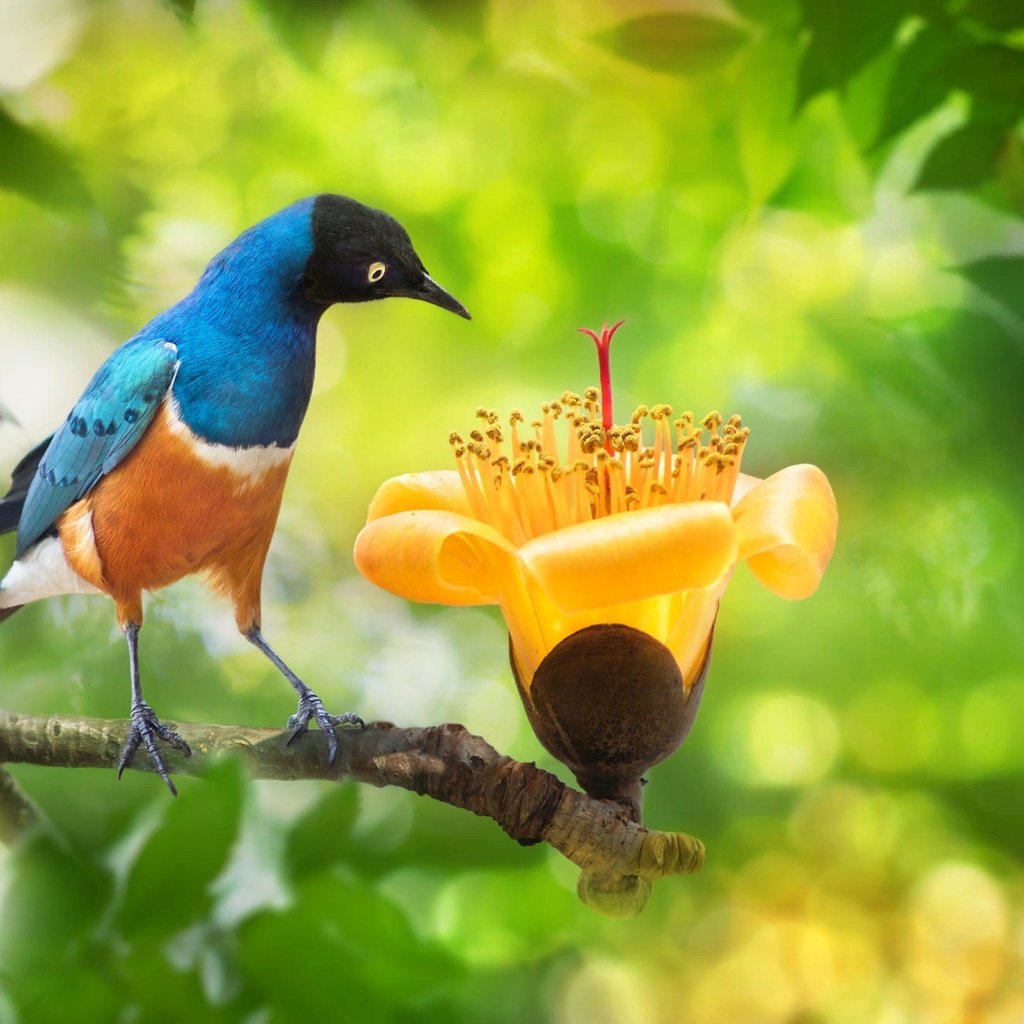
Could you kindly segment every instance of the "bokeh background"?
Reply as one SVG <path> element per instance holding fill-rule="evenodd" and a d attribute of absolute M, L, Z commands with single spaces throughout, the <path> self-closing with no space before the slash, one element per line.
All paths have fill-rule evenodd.
<path fill-rule="evenodd" d="M 412 607 L 357 578 L 350 551 L 376 484 L 396 472 L 449 466 L 448 431 L 469 428 L 476 405 L 524 408 L 597 381 L 592 345 L 574 329 L 628 316 L 613 353 L 619 410 L 644 402 L 741 413 L 753 430 L 744 468 L 762 475 L 793 462 L 817 462 L 831 477 L 842 515 L 837 552 L 819 593 L 801 604 L 777 601 L 740 569 L 723 603 L 705 703 L 687 745 L 650 775 L 646 822 L 702 836 L 710 852 L 701 875 L 661 882 L 638 920 L 603 920 L 576 901 L 574 869 L 544 848 L 518 848 L 491 823 L 397 790 L 242 781 L 230 765 L 210 782 L 182 778 L 177 802 L 148 774 L 10 768 L 51 820 L 47 834 L 0 852 L 0 1023 L 311 1020 L 704 1024 L 1024 1022 L 1024 687 L 1021 430 L 1024 423 L 1024 8 L 1018 0 L 750 0 L 644 3 L 625 0 L 248 0 L 0 0 L 0 469 L 59 424 L 98 363 L 147 319 L 186 292 L 210 256 L 248 224 L 303 195 L 336 190 L 389 210 L 406 225 L 432 273 L 474 312 L 472 324 L 405 300 L 329 311 L 320 330 L 318 378 L 268 567 L 265 624 L 268 637 L 333 707 L 411 725 L 459 720 L 509 754 L 559 770 L 532 739 L 513 689 L 500 619 L 488 610 Z M 141 645 L 146 694 L 167 719 L 282 725 L 293 699 L 273 670 L 235 634 L 230 611 L 187 582 L 151 599 Z M 29 608 L 0 628 L 0 706 L 20 712 L 126 715 L 126 654 L 106 602 L 81 597 Z"/>

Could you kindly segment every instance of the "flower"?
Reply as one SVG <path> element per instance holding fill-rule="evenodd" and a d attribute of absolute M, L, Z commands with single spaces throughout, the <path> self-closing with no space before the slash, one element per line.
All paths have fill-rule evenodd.
<path fill-rule="evenodd" d="M 516 410 L 503 426 L 494 410 L 477 408 L 478 427 L 467 436 L 450 435 L 456 469 L 396 476 L 379 487 L 355 546 L 356 567 L 372 582 L 408 599 L 454 605 L 499 604 L 509 629 L 511 662 L 532 723 L 542 702 L 558 717 L 540 740 L 579 775 L 587 742 L 565 734 L 565 715 L 591 718 L 590 730 L 608 737 L 623 730 L 639 734 L 658 725 L 674 687 L 676 747 L 689 728 L 707 664 L 719 602 L 737 563 L 743 560 L 768 589 L 785 598 L 805 598 L 816 589 L 833 551 L 837 526 L 836 502 L 825 475 L 814 465 L 793 465 L 763 480 L 740 473 L 740 460 L 750 432 L 737 415 L 725 420 L 715 411 L 697 422 L 689 411 L 674 419 L 669 405 L 640 407 L 625 425 L 613 425 L 607 373 L 608 346 L 617 326 L 592 335 L 602 356 L 603 404 L 594 388 L 542 405 L 541 417 L 528 425 Z M 645 648 L 644 637 L 661 681 L 640 712 L 624 715 L 623 677 Z M 592 721 L 602 687 L 608 689 L 614 727 Z M 614 625 L 614 639 L 595 660 L 596 628 L 607 640 Z M 578 682 L 569 681 L 568 661 L 580 665 Z M 611 671 L 600 670 L 616 650 L 621 654 Z M 630 761 L 627 750 L 608 754 L 618 762 Z"/>

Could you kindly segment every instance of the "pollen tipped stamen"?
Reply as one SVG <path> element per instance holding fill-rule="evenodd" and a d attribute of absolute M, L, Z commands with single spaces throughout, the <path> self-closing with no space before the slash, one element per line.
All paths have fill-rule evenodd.
<path fill-rule="evenodd" d="M 454 431 L 449 437 L 459 474 L 474 516 L 491 525 L 518 546 L 542 534 L 604 516 L 624 514 L 647 507 L 704 500 L 731 502 L 749 430 L 738 415 L 725 420 L 716 410 L 698 421 L 690 410 L 673 420 L 670 405 L 638 406 L 627 423 L 616 426 L 611 417 L 609 346 L 622 321 L 598 333 L 582 328 L 595 342 L 601 362 L 602 390 L 590 386 L 581 395 L 567 390 L 556 400 L 542 404 L 540 417 L 521 430 L 527 419 L 516 409 L 509 415 L 507 436 L 494 409 L 481 406 L 476 409 L 477 426 L 466 437 Z"/>
<path fill-rule="evenodd" d="M 669 405 L 638 408 L 628 424 L 606 426 L 596 415 L 596 389 L 588 389 L 583 398 L 565 392 L 560 402 L 545 403 L 541 418 L 533 423 L 534 436 L 523 439 L 517 428 L 526 421 L 519 411 L 510 416 L 507 440 L 492 409 L 477 410 L 485 430 L 475 429 L 466 437 L 454 431 L 449 438 L 457 468 L 474 516 L 493 526 L 518 546 L 533 537 L 588 520 L 666 504 L 708 500 L 730 503 L 749 431 L 735 415 L 726 422 L 715 412 L 696 423 L 690 411 L 673 420 Z M 644 444 L 644 425 L 652 438 Z"/>

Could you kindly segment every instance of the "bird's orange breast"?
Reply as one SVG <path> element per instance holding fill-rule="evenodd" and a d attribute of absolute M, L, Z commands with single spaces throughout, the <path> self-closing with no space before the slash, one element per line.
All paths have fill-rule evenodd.
<path fill-rule="evenodd" d="M 279 510 L 291 456 L 290 451 L 278 449 L 265 459 L 219 446 L 204 446 L 178 421 L 169 398 L 131 454 L 58 520 L 58 530 L 68 562 L 78 574 L 115 598 L 121 619 L 141 618 L 141 591 L 158 589 L 197 571 L 207 573 L 215 587 L 234 599 L 240 624 L 247 618 L 259 621 L 259 580 Z"/>

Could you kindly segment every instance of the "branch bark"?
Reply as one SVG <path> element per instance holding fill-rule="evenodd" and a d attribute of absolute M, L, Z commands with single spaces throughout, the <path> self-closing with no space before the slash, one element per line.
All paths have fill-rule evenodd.
<path fill-rule="evenodd" d="M 694 873 L 704 862 L 704 844 L 687 834 L 650 831 L 631 819 L 629 810 L 611 801 L 594 799 L 576 791 L 534 764 L 514 761 L 456 723 L 424 728 L 401 728 L 379 721 L 362 730 L 339 730 L 339 754 L 333 767 L 327 763 L 326 744 L 320 732 L 310 732 L 298 743 L 288 747 L 288 733 L 262 728 L 176 723 L 172 725 L 194 750 L 191 759 L 164 747 L 164 755 L 173 774 L 201 775 L 212 760 L 230 753 L 243 758 L 253 778 L 285 780 L 303 779 L 354 780 L 380 787 L 398 786 L 494 820 L 512 838 L 525 845 L 545 842 L 582 869 L 578 889 L 581 900 L 600 912 L 619 917 L 635 916 L 643 909 L 654 881 L 668 875 Z M 0 710 L 0 763 L 24 763 L 64 767 L 115 767 L 129 723 L 67 716 L 31 717 Z M 137 755 L 132 768 L 151 770 L 147 759 Z"/>

